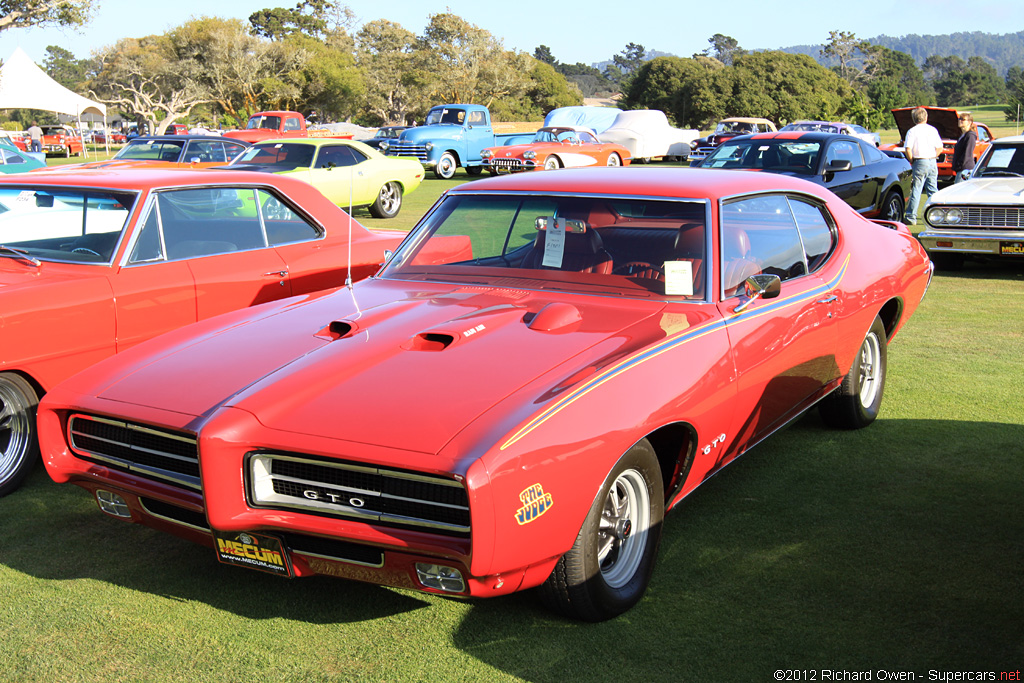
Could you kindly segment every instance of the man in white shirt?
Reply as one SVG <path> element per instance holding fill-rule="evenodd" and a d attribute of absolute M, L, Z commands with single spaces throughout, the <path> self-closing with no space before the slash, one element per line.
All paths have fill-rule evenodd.
<path fill-rule="evenodd" d="M 912 165 L 912 185 L 906 208 L 904 222 L 909 226 L 917 223 L 917 212 L 922 190 L 930 196 L 937 191 L 937 157 L 943 153 L 943 144 L 937 129 L 927 123 L 927 111 L 922 107 L 916 107 L 911 113 L 915 126 L 908 131 L 905 141 L 905 154 Z"/>

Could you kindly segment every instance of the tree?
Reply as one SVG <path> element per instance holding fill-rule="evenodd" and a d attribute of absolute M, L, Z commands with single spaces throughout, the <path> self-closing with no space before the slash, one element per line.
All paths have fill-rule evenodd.
<path fill-rule="evenodd" d="M 78 60 L 70 51 L 55 45 L 51 45 L 46 48 L 46 55 L 43 66 L 48 75 L 63 86 L 73 90 L 84 84 L 95 68 L 94 60 Z"/>
<path fill-rule="evenodd" d="M 299 102 L 302 92 L 302 70 L 312 54 L 299 46 L 281 41 L 268 42 L 250 34 L 241 20 L 204 17 L 184 23 L 165 34 L 173 47 L 175 59 L 182 64 L 194 65 L 196 84 L 204 90 L 207 101 L 214 102 L 227 118 L 228 125 L 243 125 L 251 113 L 264 109 L 301 107 Z"/>
<path fill-rule="evenodd" d="M 745 54 L 745 50 L 740 47 L 736 39 L 722 34 L 717 33 L 708 39 L 709 47 L 704 50 L 702 54 L 716 59 L 723 64 L 728 66 L 732 64 L 735 57 Z"/>
<path fill-rule="evenodd" d="M 16 28 L 26 28 L 36 26 L 78 27 L 89 21 L 92 8 L 92 0 L 0 0 L 0 31 Z"/>
<path fill-rule="evenodd" d="M 802 119 L 818 119 L 833 120 L 843 118 L 849 107 L 859 96 L 851 86 L 834 72 L 819 65 L 808 55 L 767 51 L 743 55 L 735 59 L 732 96 L 729 101 L 730 115 L 760 116 L 781 123 Z"/>
<path fill-rule="evenodd" d="M 877 45 L 868 45 L 863 48 L 867 56 L 864 71 L 867 96 L 876 109 L 887 110 L 898 107 L 934 104 L 934 93 L 914 59 L 908 54 Z"/>
<path fill-rule="evenodd" d="M 1024 107 L 1024 69 L 1018 66 L 1009 67 L 1005 80 L 1005 88 L 1007 95 L 1007 105 L 1004 110 L 1004 114 L 1007 121 L 1019 122 L 1021 118 Z"/>
<path fill-rule="evenodd" d="M 282 40 L 291 35 L 299 34 L 322 39 L 332 32 L 341 29 L 351 28 L 354 22 L 354 15 L 349 7 L 326 0 L 303 0 L 292 9 L 272 8 L 260 10 L 249 16 L 252 34 L 274 40 Z"/>
<path fill-rule="evenodd" d="M 187 115 L 198 105 L 210 101 L 209 90 L 202 81 L 201 66 L 195 60 L 178 58 L 172 38 L 168 35 L 154 35 L 141 38 L 126 38 L 100 52 L 97 57 L 99 65 L 98 72 L 89 83 L 90 95 L 102 102 L 116 106 L 123 112 L 148 122 L 159 133 L 164 132 L 169 124 Z"/>
<path fill-rule="evenodd" d="M 730 78 L 732 70 L 713 58 L 699 55 L 691 59 L 675 57 L 659 57 L 643 64 L 638 70 L 624 93 L 623 106 L 632 109 L 661 109 L 676 126 L 703 128 L 726 115 L 728 108 L 727 98 L 731 95 L 732 87 Z"/>
<path fill-rule="evenodd" d="M 551 49 L 545 45 L 540 45 L 534 49 L 534 58 L 542 62 L 552 65 L 557 65 L 557 61 L 553 55 Z"/>
<path fill-rule="evenodd" d="M 356 36 L 356 60 L 365 80 L 365 104 L 369 117 L 368 123 L 374 125 L 412 123 L 416 107 L 428 94 L 420 79 L 415 76 L 417 66 L 415 54 L 418 44 L 416 36 L 396 23 L 383 19 L 366 23 Z"/>
<path fill-rule="evenodd" d="M 836 59 L 839 63 L 837 70 L 838 75 L 851 84 L 857 81 L 861 73 L 860 69 L 854 66 L 863 59 L 858 57 L 858 53 L 864 54 L 869 45 L 866 41 L 861 41 L 857 39 L 854 33 L 842 31 L 831 31 L 829 41 L 820 51 L 822 56 Z"/>
<path fill-rule="evenodd" d="M 994 68 L 981 57 L 972 57 L 966 62 L 959 56 L 942 56 L 934 55 L 925 60 L 923 70 L 935 91 L 937 101 L 940 106 L 954 106 L 968 104 L 984 104 L 998 102 L 1005 95 L 1005 84 L 998 76 Z"/>
<path fill-rule="evenodd" d="M 645 61 L 646 50 L 643 45 L 629 42 L 619 55 L 613 55 L 612 64 L 605 68 L 604 74 L 607 79 L 619 85 L 623 92 L 628 85 L 630 77 Z"/>

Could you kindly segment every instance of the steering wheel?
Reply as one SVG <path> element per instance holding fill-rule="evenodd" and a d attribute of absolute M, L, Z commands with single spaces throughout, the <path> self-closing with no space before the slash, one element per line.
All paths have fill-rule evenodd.
<path fill-rule="evenodd" d="M 83 247 L 77 247 L 72 250 L 72 253 L 84 253 L 94 255 L 98 257 L 102 258 L 101 254 L 91 249 Z"/>
<path fill-rule="evenodd" d="M 650 279 L 664 279 L 664 268 L 656 266 L 646 262 L 636 261 L 630 261 L 618 266 L 614 268 L 612 274 L 628 277 Z"/>

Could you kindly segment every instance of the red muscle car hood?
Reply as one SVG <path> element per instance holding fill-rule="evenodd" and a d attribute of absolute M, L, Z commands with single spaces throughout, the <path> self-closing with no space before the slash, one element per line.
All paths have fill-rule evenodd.
<path fill-rule="evenodd" d="M 662 304 L 586 297 L 569 304 L 565 295 L 475 286 L 406 287 L 395 282 L 369 281 L 325 297 L 264 307 L 263 312 L 239 324 L 169 347 L 155 357 L 151 351 L 130 374 L 116 373 L 118 379 L 98 393 L 100 398 L 194 415 L 208 414 L 222 405 L 247 410 L 268 428 L 435 454 L 470 422 L 528 382 L 662 308 Z M 183 383 L 181 377 L 195 377 L 198 381 Z"/>

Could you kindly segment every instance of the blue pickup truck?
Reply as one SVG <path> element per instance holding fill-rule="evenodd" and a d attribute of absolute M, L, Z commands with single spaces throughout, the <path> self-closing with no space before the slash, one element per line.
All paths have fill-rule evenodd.
<path fill-rule="evenodd" d="M 469 104 L 445 104 L 430 108 L 423 125 L 404 130 L 398 139 L 381 144 L 381 151 L 388 156 L 415 157 L 438 178 L 447 179 L 453 177 L 458 167 L 464 167 L 469 175 L 479 175 L 483 169 L 481 153 L 484 148 L 525 143 L 533 140 L 533 133 L 494 134 L 489 110 L 485 106 Z"/>

